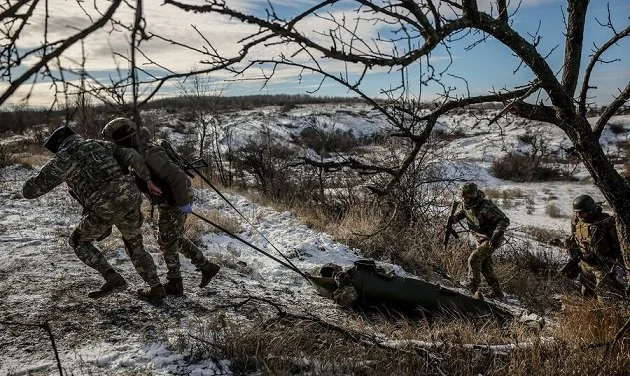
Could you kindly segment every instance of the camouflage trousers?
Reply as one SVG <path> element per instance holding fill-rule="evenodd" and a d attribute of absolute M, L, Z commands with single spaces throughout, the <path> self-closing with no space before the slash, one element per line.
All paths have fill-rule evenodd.
<path fill-rule="evenodd" d="M 596 297 L 601 302 L 607 302 L 624 295 L 624 287 L 611 275 L 609 266 L 599 265 L 595 265 L 589 264 L 582 260 L 580 263 L 580 274 L 579 279 L 581 286 L 581 292 L 584 297 Z"/>
<path fill-rule="evenodd" d="M 468 266 L 469 288 L 472 294 L 478 290 L 481 283 L 481 275 L 483 275 L 489 286 L 496 292 L 501 290 L 499 282 L 494 272 L 492 259 L 491 257 L 496 248 L 491 246 L 488 242 L 484 241 L 469 255 L 468 262 Z"/>
<path fill-rule="evenodd" d="M 199 270 L 209 262 L 198 247 L 189 239 L 185 235 L 185 224 L 187 215 L 181 211 L 178 207 L 163 204 L 158 207 L 159 216 L 158 225 L 158 242 L 164 258 L 167 268 L 167 279 L 181 279 L 180 261 L 179 256 L 180 253 L 187 258 L 191 260 L 192 264 Z"/>
<path fill-rule="evenodd" d="M 69 242 L 78 258 L 104 276 L 113 269 L 102 254 L 92 243 L 114 225 L 121 232 L 126 251 L 129 256 L 134 267 L 143 280 L 152 287 L 160 285 L 155 264 L 150 254 L 145 251 L 142 240 L 141 227 L 143 219 L 140 209 L 141 199 L 140 193 L 135 186 L 127 182 L 116 182 L 105 187 L 98 193 L 99 197 L 83 216 L 71 235 Z"/>

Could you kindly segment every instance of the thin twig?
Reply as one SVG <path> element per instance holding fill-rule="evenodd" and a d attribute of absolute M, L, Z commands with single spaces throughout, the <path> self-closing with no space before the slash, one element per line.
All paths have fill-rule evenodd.
<path fill-rule="evenodd" d="M 630 318 L 629 318 L 615 336 L 613 340 L 607 348 L 605 352 L 604 357 L 607 357 L 611 355 L 618 342 L 624 334 L 630 327 Z"/>
<path fill-rule="evenodd" d="M 40 327 L 46 331 L 50 339 L 55 357 L 57 364 L 57 366 L 60 376 L 63 376 L 63 371 L 60 359 L 58 353 L 54 337 L 50 325 L 48 321 L 39 324 L 25 323 L 5 321 L 0 321 L 0 324 L 5 325 L 27 326 L 32 327 Z"/>

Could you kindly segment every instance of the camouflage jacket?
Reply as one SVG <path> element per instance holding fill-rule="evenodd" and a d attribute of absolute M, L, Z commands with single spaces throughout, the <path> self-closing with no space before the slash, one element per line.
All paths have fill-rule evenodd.
<path fill-rule="evenodd" d="M 48 163 L 44 165 L 37 175 L 28 179 L 23 186 L 23 194 L 25 198 L 36 198 L 50 191 L 65 181 L 72 189 L 77 198 L 85 207 L 89 207 L 99 199 L 99 193 L 110 185 L 116 185 L 124 181 L 127 169 L 131 168 L 147 182 L 150 178 L 150 174 L 138 153 L 132 154 L 125 154 L 113 148 L 113 144 L 97 140 L 85 139 L 78 135 L 71 135 L 61 144 L 59 150 Z"/>
<path fill-rule="evenodd" d="M 168 205 L 180 207 L 192 202 L 193 196 L 191 182 L 186 174 L 169 156 L 165 149 L 159 145 L 159 142 L 155 142 L 145 139 L 145 146 L 143 156 L 144 162 L 150 173 L 151 180 L 163 190 L 163 197 Z M 117 146 L 123 155 L 130 153 L 138 153 L 135 149 Z M 148 195 L 148 190 L 145 179 L 144 184 L 142 181 L 138 182 L 140 190 Z M 151 201 L 155 201 L 153 196 Z"/>
<path fill-rule="evenodd" d="M 621 254 L 617 231 L 615 225 L 615 218 L 600 210 L 595 213 L 586 221 L 574 214 L 571 223 L 571 232 L 572 236 L 569 240 L 570 244 L 574 246 L 579 250 L 580 258 L 590 264 L 607 264 L 610 260 L 621 261 Z"/>
<path fill-rule="evenodd" d="M 486 199 L 483 194 L 469 207 L 465 207 L 454 214 L 454 221 L 459 221 L 465 218 L 471 231 L 474 232 L 478 240 L 490 238 L 495 231 L 505 231 L 510 223 L 508 218 L 490 199 Z"/>

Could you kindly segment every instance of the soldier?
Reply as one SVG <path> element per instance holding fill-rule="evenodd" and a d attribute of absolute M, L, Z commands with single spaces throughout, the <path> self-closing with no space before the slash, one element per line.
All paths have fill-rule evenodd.
<path fill-rule="evenodd" d="M 475 235 L 478 246 L 470 255 L 468 259 L 469 288 L 473 297 L 483 300 L 483 295 L 479 289 L 482 274 L 493 291 L 489 297 L 501 300 L 505 298 L 493 269 L 493 265 L 491 257 L 494 251 L 503 243 L 504 233 L 510 222 L 506 215 L 490 200 L 485 198 L 485 194 L 473 182 L 467 182 L 461 186 L 461 195 L 463 203 L 463 208 L 454 214 L 454 221 L 456 222 L 466 218 L 469 228 Z"/>
<path fill-rule="evenodd" d="M 117 118 L 107 123 L 102 132 L 103 138 L 131 150 L 138 150 L 140 143 L 143 143 L 144 151 L 143 157 L 151 173 L 152 178 L 164 191 L 163 200 L 155 201 L 155 197 L 150 197 L 153 203 L 158 205 L 158 240 L 167 268 L 167 282 L 164 286 L 168 295 L 183 296 L 183 285 L 180 267 L 179 252 L 191 261 L 202 274 L 199 287 L 204 288 L 218 272 L 220 267 L 207 259 L 198 247 L 186 237 L 184 227 L 187 216 L 192 210 L 193 193 L 190 180 L 184 171 L 171 158 L 165 149 L 157 143 L 150 141 L 150 133 L 146 128 L 142 128 L 139 136 L 133 122 L 125 118 Z M 146 191 L 145 187 L 141 186 L 141 190 Z"/>
<path fill-rule="evenodd" d="M 142 215 L 140 209 L 141 195 L 129 177 L 125 177 L 124 167 L 130 167 L 135 169 L 157 195 L 161 192 L 150 180 L 150 176 L 138 154 L 125 159 L 122 155 L 116 154 L 104 142 L 83 138 L 75 133 L 66 125 L 55 130 L 45 143 L 45 147 L 55 155 L 45 164 L 37 175 L 28 179 L 23 186 L 23 196 L 28 199 L 34 199 L 50 191 L 65 181 L 86 210 L 70 237 L 69 243 L 80 260 L 101 274 L 106 281 L 98 290 L 87 293 L 90 298 L 99 298 L 127 287 L 127 282 L 107 261 L 101 253 L 92 243 L 114 225 L 118 228 L 122 235 L 126 251 L 139 275 L 151 287 L 137 290 L 139 298 L 157 302 L 165 297 L 164 289 L 158 278 L 155 265 L 152 258 L 144 249 L 141 236 Z"/>
<path fill-rule="evenodd" d="M 601 205 L 597 204 L 590 195 L 580 195 L 573 200 L 573 216 L 571 222 L 571 236 L 567 242 L 568 249 L 573 250 L 579 260 L 579 279 L 583 296 L 588 297 L 597 296 L 598 300 L 604 301 L 623 295 L 623 287 L 616 278 L 617 269 L 623 264 L 619 241 L 615 225 L 615 217 L 603 212 Z"/>

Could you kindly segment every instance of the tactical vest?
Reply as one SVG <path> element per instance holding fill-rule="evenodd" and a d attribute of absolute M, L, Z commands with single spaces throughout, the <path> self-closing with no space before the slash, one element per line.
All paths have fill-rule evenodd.
<path fill-rule="evenodd" d="M 151 143 L 155 146 L 161 147 L 167 154 L 173 163 L 177 164 L 191 179 L 195 176 L 189 171 L 190 166 L 188 166 L 184 160 L 175 150 L 172 145 L 168 140 L 164 139 L 159 139 Z"/>
<path fill-rule="evenodd" d="M 601 256 L 616 259 L 617 257 L 618 244 L 612 244 L 612 240 L 609 235 L 609 231 L 615 231 L 610 228 L 615 226 L 615 222 L 614 217 L 602 212 L 591 224 L 578 219 L 574 224 L 574 237 L 580 251 L 582 258 L 586 261 L 590 263 L 596 262 L 596 256 Z"/>
<path fill-rule="evenodd" d="M 171 187 L 168 182 L 160 178 L 156 171 L 147 165 L 150 172 L 152 181 L 162 190 L 162 195 L 158 196 L 152 195 L 149 191 L 146 183 L 135 174 L 136 183 L 140 190 L 148 196 L 152 204 L 155 205 L 166 203 L 172 206 L 176 205 L 176 201 Z M 147 149 L 145 153 L 152 148 L 159 148 L 165 151 L 171 161 L 178 166 L 190 177 L 190 173 L 186 171 L 181 159 L 168 140 L 160 139 L 159 140 L 147 142 Z"/>
<path fill-rule="evenodd" d="M 465 209 L 464 211 L 468 226 L 473 231 L 478 232 L 480 225 L 479 220 L 477 216 L 473 210 L 471 210 Z"/>
<path fill-rule="evenodd" d="M 85 205 L 89 205 L 93 198 L 92 196 L 106 185 L 114 181 L 123 179 L 123 172 L 121 167 L 110 150 L 101 145 L 96 141 L 77 137 L 72 139 L 63 146 L 63 152 L 68 154 L 73 162 L 73 166 L 70 170 L 66 179 L 67 183 L 72 187 L 73 191 Z"/>
<path fill-rule="evenodd" d="M 470 209 L 464 208 L 464 213 L 470 230 L 476 233 L 482 234 L 487 236 L 492 234 L 497 224 L 496 220 L 493 218 L 486 218 L 486 215 L 484 213 L 487 205 L 493 205 L 489 201 L 488 203 L 486 199 L 482 199 L 479 203 Z"/>

